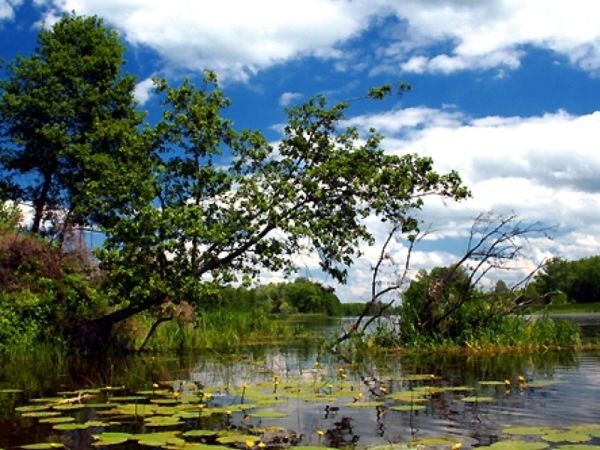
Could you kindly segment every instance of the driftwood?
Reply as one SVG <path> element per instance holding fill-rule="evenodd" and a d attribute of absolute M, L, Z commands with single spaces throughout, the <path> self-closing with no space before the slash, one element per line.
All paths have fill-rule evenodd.
<path fill-rule="evenodd" d="M 67 404 L 82 403 L 82 401 L 88 400 L 92 398 L 93 396 L 92 394 L 84 392 L 79 392 L 79 394 L 75 397 L 64 398 L 64 399 L 58 401 L 57 404 Z"/>

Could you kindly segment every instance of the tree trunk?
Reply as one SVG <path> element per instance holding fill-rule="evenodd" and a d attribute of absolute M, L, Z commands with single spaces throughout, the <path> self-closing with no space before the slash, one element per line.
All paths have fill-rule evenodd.
<path fill-rule="evenodd" d="M 44 210 L 46 207 L 51 186 L 52 182 L 52 174 L 46 173 L 42 175 L 44 178 L 39 195 L 34 201 L 34 216 L 31 231 L 35 234 L 39 234 L 41 223 L 43 216 Z"/>
<path fill-rule="evenodd" d="M 77 324 L 67 332 L 71 345 L 75 348 L 87 353 L 92 353 L 101 352 L 107 350 L 111 340 L 113 327 L 117 324 L 153 306 L 161 303 L 165 299 L 161 297 L 138 305 L 134 305 L 125 307 L 96 318 Z"/>

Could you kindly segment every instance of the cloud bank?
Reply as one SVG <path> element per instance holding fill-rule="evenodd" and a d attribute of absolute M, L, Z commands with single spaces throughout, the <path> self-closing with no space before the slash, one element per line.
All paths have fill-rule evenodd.
<path fill-rule="evenodd" d="M 47 17 L 54 17 L 63 12 L 100 15 L 119 30 L 130 44 L 149 47 L 160 55 L 169 70 L 199 71 L 208 68 L 218 71 L 224 78 L 246 81 L 261 70 L 295 59 L 307 56 L 337 60 L 340 70 L 357 67 L 374 71 L 451 73 L 464 70 L 517 69 L 529 48 L 545 49 L 583 70 L 595 73 L 600 69 L 600 5 L 586 0 L 572 0 L 568 2 L 557 0 L 493 0 L 482 2 L 459 0 L 408 0 L 401 2 L 390 0 L 257 0 L 253 1 L 225 0 L 217 2 L 174 0 L 167 2 L 159 0 L 104 0 L 34 0 L 38 6 L 45 8 Z M 349 42 L 362 36 L 370 29 L 379 28 L 387 43 L 376 48 L 373 55 L 348 50 Z M 0 0 L 0 19 L 10 19 L 21 0 Z"/>
<path fill-rule="evenodd" d="M 418 246 L 412 260 L 415 269 L 451 264 L 460 257 L 473 220 L 480 213 L 490 211 L 506 215 L 513 213 L 529 223 L 538 222 L 554 229 L 551 233 L 554 239 L 531 239 L 529 250 L 533 263 L 552 256 L 574 259 L 600 254 L 600 181 L 597 175 L 600 171 L 600 155 L 595 144 L 600 141 L 600 112 L 577 116 L 562 111 L 531 117 L 493 117 L 471 118 L 452 110 L 417 107 L 351 118 L 348 123 L 364 131 L 374 126 L 386 135 L 383 145 L 389 152 L 397 154 L 416 153 L 433 158 L 437 171 L 444 172 L 455 169 L 472 192 L 472 199 L 456 203 L 430 198 L 420 215 L 424 227 L 431 227 L 430 241 L 447 242 L 437 251 L 421 251 Z M 352 279 L 362 279 L 361 283 L 354 283 L 354 290 L 345 290 L 343 295 L 361 294 L 360 298 L 367 299 L 369 290 L 368 267 L 376 258 L 376 248 L 366 250 L 365 257 L 352 272 Z M 399 243 L 392 252 L 402 262 L 407 248 Z M 523 270 L 512 275 L 517 278 L 534 267 L 531 261 L 521 261 Z M 383 242 L 387 229 L 373 222 L 379 242 Z"/>

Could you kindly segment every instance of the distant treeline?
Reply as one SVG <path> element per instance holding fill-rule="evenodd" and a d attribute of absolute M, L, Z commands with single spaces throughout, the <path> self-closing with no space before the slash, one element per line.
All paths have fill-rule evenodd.
<path fill-rule="evenodd" d="M 304 278 L 299 278 L 292 282 L 271 283 L 253 288 L 234 287 L 225 287 L 203 297 L 202 302 L 205 308 L 211 308 L 260 309 L 266 313 L 273 314 L 318 313 L 333 316 L 343 315 L 342 304 L 334 292 L 333 288 L 327 287 Z"/>
<path fill-rule="evenodd" d="M 348 317 L 356 317 L 361 315 L 364 311 L 366 306 L 366 302 L 352 302 L 350 303 L 342 303 L 342 315 Z M 369 308 L 368 315 L 378 315 L 383 312 L 385 314 L 395 314 L 399 311 L 397 306 L 392 306 L 388 307 L 384 304 L 376 304 Z"/>
<path fill-rule="evenodd" d="M 593 256 L 572 261 L 567 261 L 560 258 L 555 258 L 548 262 L 542 271 L 536 275 L 534 282 L 528 287 L 535 290 L 538 294 L 557 293 L 564 298 L 562 300 L 572 303 L 588 303 L 600 301 L 600 256 Z"/>
<path fill-rule="evenodd" d="M 270 314 L 324 314 L 330 316 L 337 316 L 354 317 L 362 314 L 366 306 L 366 302 L 358 302 L 342 303 L 335 293 L 333 288 L 325 286 L 304 278 L 299 278 L 291 282 L 270 283 L 252 288 L 240 287 L 236 288 L 228 287 L 216 290 L 213 294 L 206 296 L 203 300 L 206 309 L 216 308 L 239 309 L 259 309 Z M 385 314 L 393 314 L 398 312 L 398 307 L 389 307 L 384 304 L 375 304 L 368 311 L 368 315 L 377 315 L 381 313 L 383 307 Z"/>

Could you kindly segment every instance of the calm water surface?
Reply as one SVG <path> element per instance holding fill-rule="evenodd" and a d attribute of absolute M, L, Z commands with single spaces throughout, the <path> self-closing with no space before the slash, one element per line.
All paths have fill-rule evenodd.
<path fill-rule="evenodd" d="M 312 344 L 297 343 L 288 347 L 252 348 L 233 354 L 214 352 L 172 358 L 144 356 L 105 360 L 41 361 L 2 365 L 0 371 L 0 423 L 0 448 L 11 449 L 26 444 L 42 442 L 61 442 L 71 449 L 94 449 L 92 435 L 108 431 L 122 431 L 138 433 L 173 430 L 182 432 L 192 428 L 237 429 L 279 427 L 281 436 L 292 437 L 293 444 L 360 448 L 389 443 L 402 443 L 425 437 L 446 437 L 462 443 L 462 448 L 472 448 L 511 438 L 502 430 L 512 426 L 540 426 L 563 427 L 579 424 L 600 424 L 600 353 L 540 352 L 533 354 L 514 354 L 467 356 L 432 354 L 418 357 L 394 355 L 345 365 L 330 357 L 319 356 Z M 145 425 L 143 418 L 105 416 L 100 408 L 88 407 L 60 412 L 80 423 L 90 420 L 101 420 L 108 424 L 82 430 L 60 431 L 34 417 L 26 417 L 14 409 L 41 397 L 74 395 L 73 390 L 113 386 L 125 386 L 120 396 L 150 389 L 155 382 L 169 382 L 170 389 L 186 395 L 185 390 L 211 391 L 210 407 L 238 405 L 242 402 L 240 391 L 244 384 L 280 401 L 262 410 L 282 412 L 283 417 L 253 417 L 251 413 L 262 409 L 235 410 L 228 414 L 222 412 L 203 419 L 187 419 L 180 425 L 158 428 Z M 416 397 L 424 390 L 428 390 L 414 410 L 396 411 L 395 406 L 412 404 L 393 399 L 399 393 L 407 392 Z M 104 391 L 92 402 L 105 402 L 112 395 Z M 143 448 L 130 441 L 111 448 Z M 451 448 L 450 443 L 424 448 Z M 528 382 L 519 384 L 519 376 L 526 378 Z M 464 401 L 470 397 L 478 397 L 479 401 Z M 589 443 L 600 444 L 600 440 L 595 438 Z M 247 448 L 246 444 L 238 444 L 237 448 Z M 279 442 L 278 449 L 289 442 Z M 439 393 L 440 388 L 454 387 Z M 6 389 L 21 389 L 17 393 Z M 357 402 L 368 406 L 356 407 Z M 142 404 L 148 401 L 134 400 Z"/>

